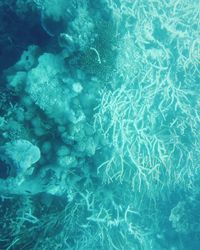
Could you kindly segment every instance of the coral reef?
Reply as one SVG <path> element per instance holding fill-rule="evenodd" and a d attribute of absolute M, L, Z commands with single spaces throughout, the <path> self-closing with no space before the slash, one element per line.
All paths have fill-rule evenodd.
<path fill-rule="evenodd" d="M 200 227 L 199 211 L 200 207 L 199 181 L 200 141 L 200 93 L 199 89 L 200 75 L 200 55 L 199 28 L 200 8 L 198 0 L 191 1 L 187 0 L 171 1 L 157 0 L 153 1 L 107 0 L 1 0 L 0 5 L 0 82 L 0 249 L 5 250 L 25 249 L 42 250 L 90 250 L 198 250 L 200 243 L 199 235 Z"/>

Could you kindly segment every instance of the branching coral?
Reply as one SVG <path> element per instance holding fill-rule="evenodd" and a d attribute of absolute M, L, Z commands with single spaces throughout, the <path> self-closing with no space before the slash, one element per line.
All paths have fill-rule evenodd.
<path fill-rule="evenodd" d="M 118 57 L 118 72 L 113 75 L 113 81 L 114 91 L 107 88 L 101 92 L 101 103 L 96 109 L 100 111 L 96 114 L 95 127 L 99 129 L 108 141 L 112 156 L 105 161 L 99 168 L 100 173 L 104 176 L 104 180 L 108 182 L 116 180 L 125 181 L 129 180 L 134 190 L 150 190 L 152 195 L 156 187 L 171 189 L 174 186 L 181 184 L 183 188 L 188 188 L 186 183 L 190 183 L 191 187 L 194 180 L 194 171 L 197 166 L 193 161 L 192 156 L 193 152 L 198 153 L 199 140 L 194 125 L 199 126 L 199 115 L 193 110 L 198 110 L 199 105 L 197 101 L 199 93 L 195 92 L 187 85 L 187 81 L 184 77 L 180 77 L 177 69 L 181 67 L 185 75 L 189 75 L 194 85 L 198 82 L 193 76 L 197 70 L 198 60 L 191 60 L 196 71 L 190 71 L 189 67 L 180 66 L 179 60 L 183 55 L 178 51 L 176 62 L 171 65 L 172 59 L 175 55 L 173 47 L 168 45 L 166 41 L 171 44 L 175 41 L 182 46 L 186 46 L 181 41 L 179 36 L 172 36 L 167 25 L 167 21 L 180 18 L 180 13 L 174 10 L 170 4 L 165 11 L 169 8 L 167 16 L 160 10 L 160 5 L 148 4 L 140 5 L 140 9 L 131 9 L 137 19 L 135 30 L 129 31 L 122 39 Z M 187 8 L 196 13 L 195 7 L 195 3 L 181 9 Z M 190 20 L 192 26 L 197 23 L 197 16 L 195 13 L 195 19 Z M 191 47 L 185 47 L 185 53 L 191 54 Z M 193 38 L 194 46 L 197 46 L 195 29 Z M 147 19 L 141 20 L 141 16 L 143 12 Z M 189 31 L 185 31 L 185 35 L 189 36 Z M 128 45 L 127 49 L 124 47 Z"/>

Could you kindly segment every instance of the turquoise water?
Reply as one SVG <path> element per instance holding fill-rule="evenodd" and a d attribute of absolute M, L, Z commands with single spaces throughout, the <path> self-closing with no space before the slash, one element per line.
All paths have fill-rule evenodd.
<path fill-rule="evenodd" d="M 90 250 L 200 250 L 200 191 L 199 187 L 200 175 L 200 110 L 200 41 L 199 24 L 200 2 L 183 0 L 178 1 L 106 0 L 93 1 L 87 0 L 43 0 L 11 1 L 3 0 L 0 5 L 0 133 L 0 249 L 5 250 L 46 250 Z"/>

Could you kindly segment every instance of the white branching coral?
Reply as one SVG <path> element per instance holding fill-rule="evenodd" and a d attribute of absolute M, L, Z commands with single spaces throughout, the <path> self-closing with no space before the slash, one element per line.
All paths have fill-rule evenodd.
<path fill-rule="evenodd" d="M 150 190 L 152 195 L 156 187 L 171 189 L 177 185 L 181 185 L 184 189 L 192 188 L 195 174 L 198 166 L 191 155 L 199 154 L 199 138 L 197 130 L 199 126 L 198 101 L 199 92 L 190 87 L 195 86 L 197 81 L 194 76 L 198 74 L 199 59 L 197 53 L 199 45 L 196 32 L 192 27 L 197 25 L 198 16 L 196 9 L 196 2 L 184 4 L 181 9 L 174 7 L 170 3 L 163 9 L 158 2 L 140 4 L 136 1 L 140 8 L 134 8 L 131 13 L 135 16 L 135 28 L 125 34 L 118 49 L 119 53 L 117 61 L 118 72 L 113 75 L 112 89 L 106 88 L 100 93 L 101 104 L 97 108 L 95 127 L 100 130 L 107 140 L 111 154 L 99 167 L 99 173 L 102 174 L 105 182 L 111 182 L 115 180 L 124 181 L 129 181 L 132 186 L 133 190 Z M 180 14 L 187 10 L 196 16 L 188 20 Z M 184 39 L 181 37 L 178 24 L 185 24 L 185 28 L 183 33 Z M 186 36 L 192 43 L 186 47 L 185 41 Z M 175 53 L 173 44 L 178 44 L 178 49 Z M 177 20 L 177 25 L 173 26 L 172 20 Z M 190 32 L 191 28 L 194 32 L 191 39 Z M 141 19 L 144 13 L 145 18 Z"/>

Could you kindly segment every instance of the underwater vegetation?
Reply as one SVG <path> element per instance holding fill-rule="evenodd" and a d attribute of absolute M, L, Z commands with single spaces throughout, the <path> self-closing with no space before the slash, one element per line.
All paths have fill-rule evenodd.
<path fill-rule="evenodd" d="M 146 250 L 199 250 L 200 242 L 200 109 L 200 0 L 167 0 L 98 0 L 1 0 L 0 5 L 0 250 Z"/>

